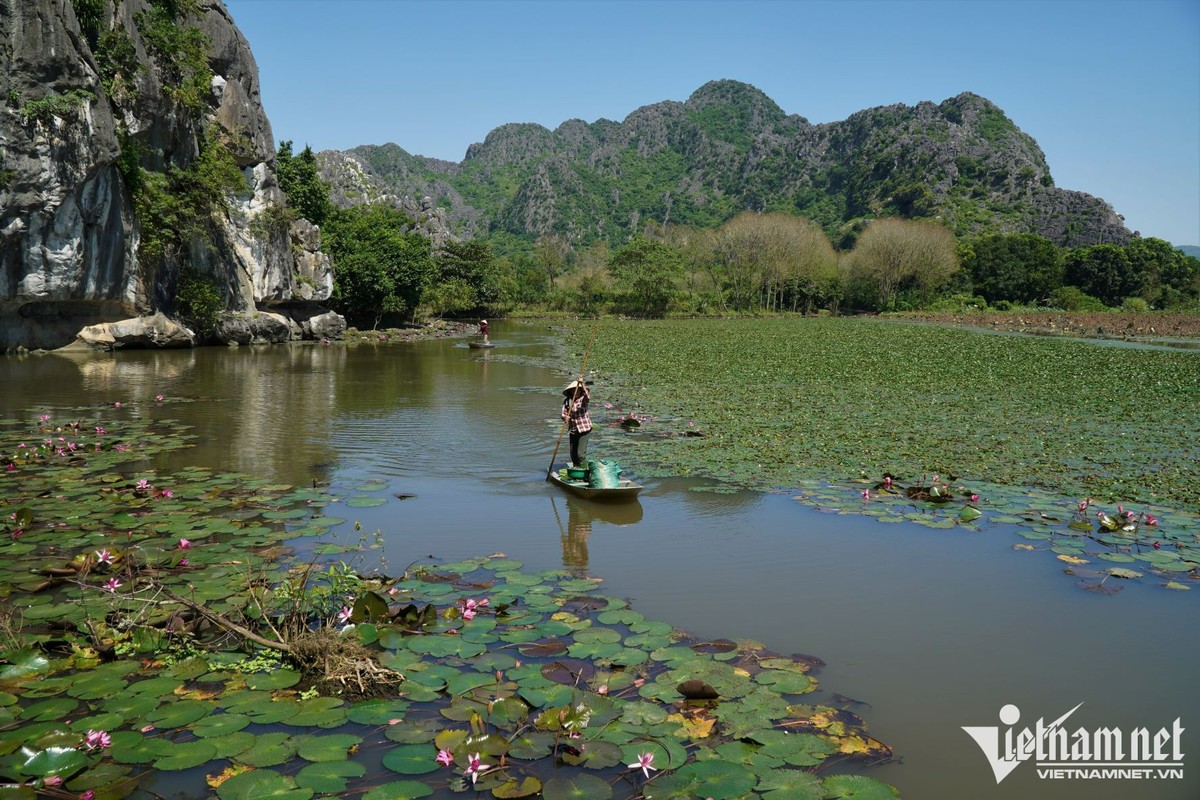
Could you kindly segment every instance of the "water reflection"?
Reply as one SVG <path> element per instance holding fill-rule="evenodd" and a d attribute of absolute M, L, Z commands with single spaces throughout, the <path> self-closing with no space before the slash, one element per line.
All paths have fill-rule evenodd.
<path fill-rule="evenodd" d="M 591 535 L 594 523 L 624 526 L 636 523 L 642 519 L 643 511 L 640 502 L 605 504 L 568 496 L 560 497 L 552 495 L 550 499 L 561 542 L 563 567 L 571 574 L 577 577 L 588 577 L 588 541 Z M 564 527 L 564 509 L 566 522 Z"/>
<path fill-rule="evenodd" d="M 362 490 L 393 500 L 379 507 L 348 505 L 349 492 L 336 492 L 329 512 L 348 521 L 331 535 L 355 542 L 354 524 L 383 533 L 383 550 L 346 554 L 346 559 L 385 557 L 384 572 L 432 557 L 445 563 L 503 551 L 533 571 L 553 569 L 604 579 L 602 594 L 629 599 L 638 612 L 701 636 L 751 638 L 776 651 L 814 653 L 827 661 L 821 687 L 864 701 L 872 734 L 894 746 L 904 761 L 869 773 L 899 786 L 905 797 L 1048 797 L 1092 800 L 1151 795 L 1120 781 L 1041 782 L 1029 764 L 997 786 L 979 750 L 960 726 L 992 724 L 1006 702 L 1051 719 L 1082 700 L 1087 727 L 1156 728 L 1182 715 L 1184 725 L 1200 717 L 1200 695 L 1192 688 L 1200 644 L 1189 623 L 1200 611 L 1200 591 L 1168 592 L 1157 582 L 1132 583 L 1116 598 L 1079 591 L 1049 554 L 1014 552 L 1011 525 L 945 531 L 815 511 L 784 496 L 700 490 L 702 481 L 659 479 L 649 484 L 636 505 L 603 505 L 566 495 L 543 479 L 559 429 L 558 392 L 567 375 L 547 368 L 556 351 L 545 328 L 513 324 L 493 351 L 471 350 L 454 341 L 325 347 L 313 345 L 0 358 L 0 415 L 34 422 L 41 413 L 87 417 L 103 425 L 134 415 L 170 417 L 192 427 L 198 443 L 155 464 L 164 471 L 192 463 L 300 485 L 325 477 L 341 488 L 383 482 L 387 488 Z M 1200 798 L 1200 771 L 1189 769 L 1186 781 L 1161 781 L 1152 786 L 1154 797 L 1177 800 Z M 615 430 L 601 425 L 590 448 L 601 458 Z M 837 702 L 834 697 L 811 695 L 812 703 Z"/>

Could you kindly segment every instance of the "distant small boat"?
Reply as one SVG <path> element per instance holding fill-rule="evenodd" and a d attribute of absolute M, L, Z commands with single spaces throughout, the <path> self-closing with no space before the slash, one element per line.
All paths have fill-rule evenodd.
<path fill-rule="evenodd" d="M 567 477 L 565 468 L 548 473 L 548 479 L 568 492 L 577 496 L 588 499 L 607 502 L 628 502 L 636 500 L 643 486 L 629 479 L 621 478 L 617 487 L 607 488 L 592 487 L 586 480 L 575 480 Z"/>
<path fill-rule="evenodd" d="M 492 348 L 496 345 L 489 341 L 468 341 L 468 347 L 476 349 L 488 348 Z"/>

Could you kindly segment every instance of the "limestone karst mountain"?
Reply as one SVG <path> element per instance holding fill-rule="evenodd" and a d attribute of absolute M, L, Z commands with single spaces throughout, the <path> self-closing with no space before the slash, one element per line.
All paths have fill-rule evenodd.
<path fill-rule="evenodd" d="M 1109 204 L 1088 194 L 1055 187 L 1045 158 L 1037 143 L 987 99 L 967 92 L 943 101 L 865 109 L 842 121 L 816 125 L 785 111 L 757 88 L 732 80 L 717 80 L 700 87 L 684 102 L 664 101 L 634 110 L 622 122 L 569 120 L 552 131 L 535 124 L 507 124 L 492 131 L 458 163 L 413 156 L 396 144 L 364 145 L 348 151 L 320 153 L 324 176 L 344 204 L 372 196 L 426 197 L 443 210 L 450 227 L 464 237 L 498 231 L 531 236 L 555 233 L 574 241 L 620 240 L 649 220 L 713 227 L 742 210 L 790 211 L 817 219 L 836 244 L 848 243 L 861 220 L 879 216 L 942 217 L 960 237 L 983 233 L 1035 232 L 1062 246 L 1126 242 L 1134 236 Z"/>

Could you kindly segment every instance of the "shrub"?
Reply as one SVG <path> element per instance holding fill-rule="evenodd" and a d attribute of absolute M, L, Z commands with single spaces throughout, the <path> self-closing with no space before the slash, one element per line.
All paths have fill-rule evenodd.
<path fill-rule="evenodd" d="M 1085 293 L 1076 286 L 1062 286 L 1052 292 L 1049 300 L 1050 306 L 1066 311 L 1076 311 L 1093 312 L 1106 310 L 1104 304 L 1098 299 Z"/>
<path fill-rule="evenodd" d="M 49 122 L 53 117 L 65 118 L 77 112 L 80 107 L 94 98 L 93 92 L 83 89 L 72 89 L 63 94 L 51 93 L 44 98 L 28 101 L 20 111 L 25 123 L 32 121 Z"/>
<path fill-rule="evenodd" d="M 1151 310 L 1148 302 L 1144 299 L 1140 297 L 1131 297 L 1125 299 L 1121 306 L 1121 310 L 1128 313 L 1147 313 Z"/>
<path fill-rule="evenodd" d="M 188 268 L 181 275 L 177 294 L 179 316 L 198 331 L 203 336 L 209 336 L 215 329 L 220 314 L 225 308 L 224 297 L 211 277 Z"/>

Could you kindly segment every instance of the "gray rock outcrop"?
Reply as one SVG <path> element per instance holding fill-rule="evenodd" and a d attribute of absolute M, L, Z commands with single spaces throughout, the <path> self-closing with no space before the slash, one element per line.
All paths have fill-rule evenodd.
<path fill-rule="evenodd" d="M 118 322 L 179 315 L 181 275 L 193 271 L 216 289 L 226 310 L 254 313 L 286 305 L 289 318 L 323 317 L 332 291 L 332 268 L 320 248 L 319 230 L 302 220 L 289 226 L 282 211 L 286 202 L 275 176 L 272 132 L 260 102 L 257 68 L 249 47 L 220 0 L 197 0 L 195 14 L 164 23 L 162 6 L 143 0 L 105 0 L 84 9 L 100 8 L 98 18 L 78 19 L 72 0 L 22 0 L 5 4 L 0 14 L 0 53 L 7 63 L 0 77 L 0 349 L 61 347 L 76 338 L 103 347 L 108 334 L 84 333 L 84 328 Z M 224 194 L 190 228 L 171 227 L 176 217 L 148 212 L 144 180 L 168 180 L 190 169 L 207 169 L 205 148 L 216 141 L 241 172 L 245 187 Z M 200 67 L 160 45 L 165 24 L 204 42 Z M 181 338 L 113 335 L 109 346 L 180 346 Z M 195 199 L 189 193 L 167 191 L 172 213 Z M 148 247 L 150 239 L 177 238 L 167 247 Z"/>

